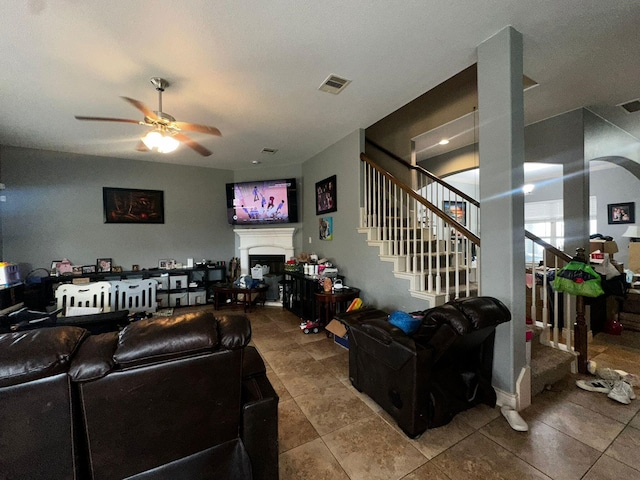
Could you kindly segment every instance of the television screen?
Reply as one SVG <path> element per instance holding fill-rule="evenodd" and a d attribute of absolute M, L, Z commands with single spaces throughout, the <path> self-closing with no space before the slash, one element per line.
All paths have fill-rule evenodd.
<path fill-rule="evenodd" d="M 229 223 L 239 225 L 291 223 L 298 222 L 297 194 L 295 177 L 290 179 L 268 180 L 245 182 L 238 182 L 226 185 L 227 205 L 227 214 Z"/>

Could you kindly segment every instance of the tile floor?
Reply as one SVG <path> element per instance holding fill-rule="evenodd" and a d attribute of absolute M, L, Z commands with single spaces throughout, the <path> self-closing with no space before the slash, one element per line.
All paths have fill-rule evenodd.
<path fill-rule="evenodd" d="M 393 420 L 365 395 L 357 392 L 348 381 L 348 352 L 322 334 L 303 335 L 299 328 L 299 318 L 277 307 L 259 307 L 249 314 L 253 330 L 253 342 L 265 360 L 268 376 L 280 397 L 279 418 L 280 479 L 321 479 L 382 480 L 531 479 L 640 479 L 640 397 L 626 406 L 607 398 L 605 394 L 582 391 L 574 385 L 579 375 L 572 375 L 535 397 L 531 406 L 521 413 L 531 429 L 527 434 L 512 431 L 498 410 L 481 406 L 456 416 L 450 424 L 425 432 L 418 440 L 411 440 L 398 430 Z M 640 334 L 626 332 L 621 338 L 598 334 L 590 345 L 590 356 L 602 365 L 618 368 L 640 375 Z"/>

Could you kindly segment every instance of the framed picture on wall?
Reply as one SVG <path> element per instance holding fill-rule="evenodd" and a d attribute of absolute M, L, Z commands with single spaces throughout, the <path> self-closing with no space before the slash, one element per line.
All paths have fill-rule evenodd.
<path fill-rule="evenodd" d="M 316 215 L 322 215 L 328 213 L 337 211 L 337 205 L 336 174 L 321 181 L 316 183 Z"/>
<path fill-rule="evenodd" d="M 164 223 L 164 202 L 163 191 L 103 187 L 104 223 L 143 223 L 160 224 Z"/>
<path fill-rule="evenodd" d="M 443 211 L 450 216 L 460 224 L 466 227 L 466 202 L 462 201 L 443 201 Z"/>
<path fill-rule="evenodd" d="M 635 223 L 635 202 L 628 202 L 626 203 L 622 203 L 608 204 L 607 208 L 608 214 L 608 224 L 624 224 Z"/>
<path fill-rule="evenodd" d="M 319 217 L 319 240 L 333 240 L 333 217 Z"/>

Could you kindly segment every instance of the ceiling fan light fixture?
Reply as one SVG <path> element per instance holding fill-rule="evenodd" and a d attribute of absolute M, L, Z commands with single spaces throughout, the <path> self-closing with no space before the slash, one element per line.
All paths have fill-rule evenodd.
<path fill-rule="evenodd" d="M 180 142 L 170 135 L 164 134 L 156 130 L 152 130 L 145 135 L 141 140 L 149 150 L 155 150 L 161 153 L 170 153 L 176 150 Z"/>

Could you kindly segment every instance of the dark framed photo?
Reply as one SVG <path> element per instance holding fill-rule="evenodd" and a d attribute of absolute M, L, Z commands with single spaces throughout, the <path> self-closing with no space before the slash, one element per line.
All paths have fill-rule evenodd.
<path fill-rule="evenodd" d="M 629 202 L 625 203 L 607 204 L 608 218 L 608 224 L 624 224 L 635 223 L 635 202 Z"/>
<path fill-rule="evenodd" d="M 164 191 L 102 187 L 103 189 L 104 223 L 141 223 L 160 224 L 164 223 Z"/>
<path fill-rule="evenodd" d="M 323 214 L 337 211 L 337 203 L 336 174 L 321 181 L 316 183 L 316 215 L 323 215 Z"/>
<path fill-rule="evenodd" d="M 112 270 L 112 259 L 110 258 L 99 258 L 96 262 L 96 268 L 98 273 L 104 273 L 111 272 Z"/>
<path fill-rule="evenodd" d="M 91 274 L 96 273 L 96 266 L 94 265 L 86 265 L 82 266 L 82 273 L 85 274 Z"/>
<path fill-rule="evenodd" d="M 466 226 L 466 202 L 462 201 L 443 201 L 443 211 L 449 215 L 461 225 Z"/>

